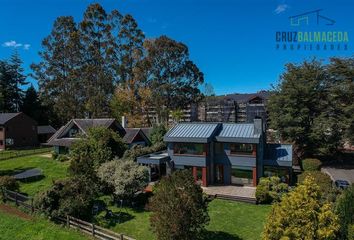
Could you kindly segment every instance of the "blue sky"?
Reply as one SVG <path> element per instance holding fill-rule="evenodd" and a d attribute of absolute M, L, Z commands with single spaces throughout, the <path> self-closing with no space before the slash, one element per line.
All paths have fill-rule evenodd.
<path fill-rule="evenodd" d="M 16 47 L 24 61 L 25 73 L 30 73 L 29 65 L 33 62 L 39 62 L 38 52 L 41 47 L 41 40 L 50 33 L 53 22 L 57 16 L 72 15 L 79 22 L 87 5 L 93 2 L 99 2 L 107 11 L 117 9 L 124 14 L 129 13 L 135 18 L 147 37 L 156 37 L 164 34 L 188 45 L 191 58 L 199 67 L 205 75 L 205 81 L 212 84 L 217 94 L 221 94 L 237 92 L 252 92 L 264 89 L 270 89 L 270 85 L 277 83 L 280 75 L 284 70 L 284 64 L 288 62 L 298 62 L 315 56 L 321 59 L 325 59 L 331 56 L 353 56 L 354 42 L 354 0 L 284 0 L 280 1 L 272 0 L 178 0 L 106 0 L 102 1 L 66 0 L 22 0 L 1 0 L 0 31 L 0 59 L 8 58 Z M 347 31 L 349 36 L 348 50 L 311 50 L 276 50 L 275 31 L 307 31 L 305 30 L 328 31 Z M 323 9 L 321 14 L 336 21 L 334 25 L 330 26 L 323 24 L 319 26 L 302 26 L 296 27 L 290 26 L 289 17 L 316 9 Z"/>

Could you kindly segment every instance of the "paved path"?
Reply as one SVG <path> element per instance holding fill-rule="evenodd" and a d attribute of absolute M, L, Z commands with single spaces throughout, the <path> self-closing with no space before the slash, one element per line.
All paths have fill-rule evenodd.
<path fill-rule="evenodd" d="M 344 169 L 329 167 L 324 167 L 320 170 L 323 172 L 329 175 L 333 181 L 338 180 L 346 180 L 352 184 L 354 184 L 354 169 Z"/>
<path fill-rule="evenodd" d="M 224 195 L 233 196 L 246 197 L 251 198 L 255 198 L 255 193 L 256 189 L 255 187 L 251 187 L 243 186 L 245 187 L 235 186 L 210 186 L 206 187 L 202 187 L 204 192 L 207 194 L 212 195 L 220 194 Z"/>

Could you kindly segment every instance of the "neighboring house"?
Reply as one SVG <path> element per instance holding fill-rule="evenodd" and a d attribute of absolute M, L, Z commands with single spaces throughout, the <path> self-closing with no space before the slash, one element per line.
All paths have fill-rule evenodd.
<path fill-rule="evenodd" d="M 211 184 L 230 185 L 228 184 L 256 186 L 260 176 L 279 175 L 283 181 L 287 181 L 291 178 L 292 160 L 292 145 L 266 144 L 264 127 L 261 119 L 254 119 L 254 123 L 181 123 L 176 125 L 167 132 L 164 139 L 168 146 L 167 152 L 169 157 L 166 159 L 163 154 L 159 156 L 155 155 L 151 155 L 142 156 L 137 159 L 138 163 L 153 167 L 155 169 L 161 169 L 161 165 L 166 165 L 166 172 L 169 173 L 173 170 L 178 169 L 190 169 L 196 181 L 200 182 L 204 187 Z"/>
<path fill-rule="evenodd" d="M 55 129 L 50 125 L 42 125 L 44 126 L 39 126 L 37 127 L 38 137 L 38 141 L 41 143 L 46 143 L 55 132 L 56 134 L 56 129 Z"/>
<path fill-rule="evenodd" d="M 25 114 L 21 112 L 17 113 L 0 113 L 0 150 L 11 148 L 15 148 L 34 147 L 38 145 L 37 134 L 37 122 Z"/>
<path fill-rule="evenodd" d="M 106 119 L 73 119 L 68 122 L 65 126 L 63 126 L 48 140 L 47 145 L 54 146 L 54 151 L 60 154 L 64 153 L 68 153 L 69 150 L 72 144 L 83 136 L 87 135 L 88 129 L 95 127 L 105 127 L 114 131 L 118 133 L 122 138 L 126 133 L 124 129 L 115 119 L 108 118 Z"/>
<path fill-rule="evenodd" d="M 48 140 L 47 145 L 54 146 L 55 151 L 60 154 L 67 153 L 73 143 L 79 139 L 80 139 L 80 136 L 86 136 L 89 128 L 96 127 L 105 127 L 114 131 L 122 138 L 124 142 L 128 144 L 130 147 L 136 144 L 146 146 L 150 145 L 150 141 L 147 135 L 151 129 L 147 128 L 123 128 L 119 122 L 112 118 L 105 119 L 73 119 L 69 121 L 66 125 L 62 127 Z"/>
<path fill-rule="evenodd" d="M 148 146 L 151 144 L 151 143 L 147 135 L 144 133 L 148 131 L 149 130 L 145 130 L 145 131 L 143 130 L 148 128 L 140 129 L 142 128 L 125 128 L 126 133 L 123 138 L 123 141 L 128 144 L 129 148 L 135 145 Z"/>

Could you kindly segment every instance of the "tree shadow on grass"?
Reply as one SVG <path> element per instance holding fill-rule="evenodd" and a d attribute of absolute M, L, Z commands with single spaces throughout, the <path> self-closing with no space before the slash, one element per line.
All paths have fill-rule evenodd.
<path fill-rule="evenodd" d="M 134 216 L 126 212 L 113 212 L 112 216 L 108 216 L 100 217 L 100 219 L 98 220 L 103 227 L 109 228 L 114 227 L 118 224 L 120 224 L 131 220 L 134 219 Z"/>
<path fill-rule="evenodd" d="M 203 235 L 203 240 L 244 240 L 241 237 L 229 234 L 229 233 L 218 231 L 206 231 Z"/>

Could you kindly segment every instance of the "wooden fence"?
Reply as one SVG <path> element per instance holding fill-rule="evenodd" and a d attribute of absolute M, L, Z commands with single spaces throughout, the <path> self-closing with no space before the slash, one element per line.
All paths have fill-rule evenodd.
<path fill-rule="evenodd" d="M 104 240 L 136 240 L 123 234 L 119 234 L 91 223 L 75 218 L 70 216 L 66 216 L 66 220 L 65 218 L 55 218 L 62 223 L 67 225 L 67 226 L 72 228 L 77 229 L 87 234 L 89 234 L 96 238 Z"/>
<path fill-rule="evenodd" d="M 8 159 L 20 157 L 25 156 L 32 155 L 40 153 L 47 153 L 51 151 L 53 149 L 50 147 L 42 147 L 38 148 L 27 149 L 17 150 L 8 150 L 0 151 L 0 160 L 8 160 Z"/>
<path fill-rule="evenodd" d="M 33 202 L 33 198 L 29 197 L 14 191 L 11 191 L 3 188 L 1 189 L 4 200 L 14 201 L 17 206 L 21 206 L 27 209 L 33 213 L 35 210 Z"/>
<path fill-rule="evenodd" d="M 101 227 L 91 223 L 69 216 L 66 216 L 66 218 L 60 217 L 54 219 L 64 224 L 69 227 L 77 229 L 82 232 L 90 235 L 98 239 L 107 240 L 136 240 L 123 234 L 119 234 L 110 230 Z M 33 213 L 36 210 L 33 203 L 33 198 L 24 195 L 14 191 L 12 191 L 2 188 L 1 190 L 4 200 L 12 201 L 18 206 L 22 206 L 29 210 Z"/>

